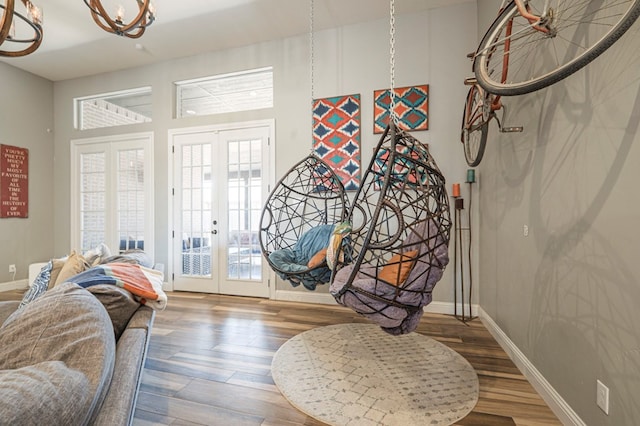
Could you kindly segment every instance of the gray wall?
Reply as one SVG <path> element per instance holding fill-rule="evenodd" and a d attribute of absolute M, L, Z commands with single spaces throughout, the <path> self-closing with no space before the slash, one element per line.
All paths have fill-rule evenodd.
<path fill-rule="evenodd" d="M 153 131 L 155 136 L 155 186 L 156 260 L 169 265 L 167 243 L 169 199 L 167 201 L 168 129 L 270 118 L 276 118 L 276 176 L 280 177 L 294 164 L 308 154 L 311 148 L 310 112 L 309 108 L 311 95 L 308 35 L 302 36 L 157 64 L 151 66 L 55 83 L 54 88 L 56 133 L 55 138 L 56 165 L 55 181 L 58 188 L 69 188 L 69 141 L 73 139 L 142 131 Z M 396 46 L 396 87 L 428 83 L 430 87 L 430 130 L 414 134 L 423 141 L 430 144 L 433 154 L 446 177 L 452 182 L 463 180 L 466 172 L 459 137 L 460 118 L 465 90 L 461 83 L 471 68 L 465 56 L 476 44 L 476 4 L 471 2 L 466 4 L 397 17 Z M 373 132 L 372 91 L 390 86 L 389 55 L 389 24 L 387 19 L 319 32 L 315 36 L 315 83 L 314 96 L 318 98 L 357 93 L 361 93 L 362 109 L 362 142 L 363 166 L 367 165 L 378 138 Z M 274 66 L 275 104 L 273 110 L 173 120 L 174 103 L 173 82 L 181 80 L 265 66 Z M 72 100 L 76 97 L 147 85 L 153 86 L 154 123 L 78 132 L 73 129 Z M 69 198 L 67 190 L 56 192 L 55 219 L 55 253 L 66 253 L 70 248 Z M 451 276 L 449 272 L 437 288 L 435 299 L 451 301 Z M 278 288 L 294 290 L 288 283 L 278 281 Z M 452 26 L 458 29 L 442 37 Z"/>
<path fill-rule="evenodd" d="M 0 64 L 0 143 L 29 149 L 29 205 L 28 218 L 0 218 L 0 283 L 11 281 L 13 275 L 8 273 L 8 265 L 15 264 L 17 271 L 15 280 L 27 279 L 28 264 L 50 258 L 53 247 L 53 154 L 53 84 L 49 81 L 24 72 L 4 63 Z"/>
<path fill-rule="evenodd" d="M 500 135 L 492 125 L 486 155 L 478 169 L 481 206 L 480 233 L 480 256 L 481 306 L 588 425 L 635 425 L 640 423 L 640 327 L 637 318 L 640 295 L 640 271 L 637 266 L 640 249 L 640 232 L 635 222 L 640 216 L 640 204 L 636 199 L 640 177 L 640 78 L 640 26 L 637 22 L 628 34 L 592 64 L 563 82 L 533 94 L 504 99 L 512 113 L 508 125 L 524 125 L 524 133 Z M 610 416 L 606 416 L 596 407 L 596 378 L 610 388 Z M 479 0 L 479 29 L 487 28 L 500 1 Z M 530 235 L 524 238 L 523 227 L 529 225 Z"/>

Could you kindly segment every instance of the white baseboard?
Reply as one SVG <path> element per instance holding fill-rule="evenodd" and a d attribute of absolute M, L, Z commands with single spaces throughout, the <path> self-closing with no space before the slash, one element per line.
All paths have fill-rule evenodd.
<path fill-rule="evenodd" d="M 299 291 L 281 290 L 276 290 L 275 295 L 275 300 L 282 301 L 287 301 L 311 303 L 320 304 L 337 305 L 337 303 L 332 295 L 328 293 L 304 292 Z"/>
<path fill-rule="evenodd" d="M 434 301 L 427 305 L 424 309 L 425 312 L 432 313 L 450 315 L 455 315 L 454 303 L 448 302 L 442 302 Z M 471 307 L 471 315 L 474 317 L 478 316 L 478 305 L 473 304 Z M 457 311 L 458 315 L 462 315 L 462 305 L 458 303 L 458 307 Z M 464 311 L 467 316 L 469 311 L 469 306 L 466 304 Z"/>
<path fill-rule="evenodd" d="M 0 292 L 15 290 L 19 290 L 24 289 L 25 291 L 28 287 L 28 280 L 26 279 L 22 279 L 24 280 L 20 280 L 12 281 L 4 283 L 0 283 Z"/>
<path fill-rule="evenodd" d="M 331 294 L 327 293 L 304 292 L 300 291 L 276 290 L 275 296 L 275 300 L 322 304 L 337 305 L 337 303 Z M 434 301 L 424 308 L 425 312 L 449 315 L 454 315 L 454 304 L 449 302 L 442 302 Z M 472 311 L 472 316 L 478 316 L 478 305 L 471 305 Z M 459 303 L 458 308 L 458 314 L 462 314 L 462 307 Z M 465 312 L 468 312 L 468 306 L 465 306 Z"/>
<path fill-rule="evenodd" d="M 522 352 L 509 338 L 486 312 L 480 308 L 479 316 L 484 325 L 527 379 L 541 396 L 554 413 L 564 425 L 587 426 L 584 422 L 570 406 L 551 385 Z"/>

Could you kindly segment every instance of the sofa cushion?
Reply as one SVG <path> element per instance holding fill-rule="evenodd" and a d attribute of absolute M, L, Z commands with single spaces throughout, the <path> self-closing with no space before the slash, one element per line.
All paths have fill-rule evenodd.
<path fill-rule="evenodd" d="M 10 425 L 39 425 L 44 423 L 55 425 L 76 425 L 81 424 L 85 421 L 86 411 L 84 407 L 90 402 L 90 396 L 84 391 L 89 385 L 87 378 L 82 372 L 70 369 L 62 361 L 46 361 L 31 366 L 0 371 L 0 423 Z"/>
<path fill-rule="evenodd" d="M 113 326 L 116 341 L 118 340 L 135 312 L 141 305 L 133 296 L 129 291 L 113 285 L 105 284 L 101 284 L 92 286 L 86 288 L 91 293 L 102 303 L 109 315 Z"/>
<path fill-rule="evenodd" d="M 115 352 L 115 340 L 111 321 L 103 305 L 91 294 L 86 290 L 73 283 L 64 283 L 46 292 L 40 297 L 12 314 L 0 328 L 0 370 L 13 370 L 34 367 L 41 363 L 52 361 L 60 361 L 71 371 L 82 374 L 87 381 L 82 385 L 81 395 L 75 395 L 71 398 L 83 401 L 77 412 L 82 421 L 76 422 L 52 421 L 57 416 L 63 416 L 70 402 L 66 391 L 53 395 L 44 392 L 39 397 L 45 399 L 40 402 L 48 406 L 48 413 L 43 419 L 52 424 L 82 424 L 90 422 L 108 390 L 113 372 Z M 40 376 L 43 388 L 56 381 L 58 376 L 68 374 L 57 370 L 29 376 L 36 379 Z M 19 412 L 30 409 L 32 397 L 28 393 L 17 399 L 17 405 L 14 409 Z M 27 392 L 26 387 L 14 387 L 15 392 Z M 5 386 L 0 383 L 0 391 Z"/>

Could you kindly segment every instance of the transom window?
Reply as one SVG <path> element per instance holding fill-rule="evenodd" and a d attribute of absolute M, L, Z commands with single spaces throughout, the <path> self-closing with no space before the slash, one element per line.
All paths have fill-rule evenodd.
<path fill-rule="evenodd" d="M 151 87 L 141 87 L 143 88 L 130 89 L 104 94 L 74 98 L 75 124 L 75 129 L 84 130 L 150 122 L 152 121 L 152 114 L 151 101 L 152 91 Z"/>
<path fill-rule="evenodd" d="M 177 118 L 253 110 L 273 107 L 273 72 L 272 67 L 258 69 L 176 82 Z"/>

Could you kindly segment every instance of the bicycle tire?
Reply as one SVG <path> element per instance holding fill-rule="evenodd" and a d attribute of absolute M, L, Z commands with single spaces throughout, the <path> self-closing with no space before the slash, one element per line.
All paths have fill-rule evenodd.
<path fill-rule="evenodd" d="M 488 134 L 489 120 L 493 117 L 493 112 L 490 112 L 487 117 L 482 111 L 486 111 L 484 107 L 490 107 L 486 103 L 491 101 L 489 97 L 483 89 L 476 85 L 472 85 L 469 90 L 467 96 L 464 109 L 461 130 L 461 141 L 463 145 L 466 162 L 470 167 L 474 167 L 480 164 L 484 154 Z"/>
<path fill-rule="evenodd" d="M 585 0 L 550 1 L 556 5 L 552 24 L 557 30 L 557 35 L 552 37 L 535 30 L 518 12 L 516 3 L 511 1 L 493 23 L 483 38 L 476 52 L 474 67 L 474 72 L 478 82 L 485 90 L 496 95 L 511 96 L 529 93 L 549 86 L 571 75 L 598 57 L 622 36 L 637 19 L 640 14 L 640 0 L 603 0 L 596 2 Z M 504 39 L 502 35 L 513 18 L 513 28 L 510 40 L 509 62 L 507 80 L 503 82 L 502 72 Z M 543 0 L 531 0 L 526 2 L 534 14 L 540 16 Z M 595 42 L 586 41 L 582 47 L 578 44 L 586 34 Z"/>

